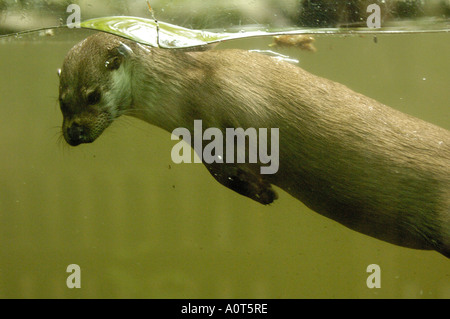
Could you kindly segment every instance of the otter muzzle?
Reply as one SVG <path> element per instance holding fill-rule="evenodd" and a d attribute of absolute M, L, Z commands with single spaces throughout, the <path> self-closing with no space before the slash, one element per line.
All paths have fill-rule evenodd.
<path fill-rule="evenodd" d="M 72 146 L 76 146 L 82 143 L 89 143 L 93 141 L 90 137 L 90 132 L 89 128 L 80 125 L 76 123 L 74 123 L 69 127 L 68 127 L 64 133 L 64 137 L 67 143 Z"/>

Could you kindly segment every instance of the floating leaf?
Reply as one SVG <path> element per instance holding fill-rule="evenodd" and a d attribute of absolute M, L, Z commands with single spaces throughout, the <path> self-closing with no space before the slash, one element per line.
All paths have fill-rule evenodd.
<path fill-rule="evenodd" d="M 228 40 L 260 36 L 269 36 L 291 34 L 298 34 L 307 33 L 308 30 L 294 30 L 273 32 L 259 31 L 261 30 L 231 33 L 218 33 L 201 30 L 188 29 L 180 26 L 158 21 L 158 26 L 154 20 L 137 17 L 118 16 L 107 17 L 91 19 L 80 23 L 80 27 L 107 32 L 117 35 L 145 44 L 155 47 L 172 48 L 187 48 L 200 47 Z"/>

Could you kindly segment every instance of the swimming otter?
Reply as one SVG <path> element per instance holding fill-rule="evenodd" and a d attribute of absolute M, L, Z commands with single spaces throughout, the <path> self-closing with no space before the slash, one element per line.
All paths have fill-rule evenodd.
<path fill-rule="evenodd" d="M 277 196 L 270 184 L 277 185 L 315 211 L 357 231 L 397 245 L 418 249 L 433 249 L 450 258 L 450 131 L 402 113 L 349 89 L 343 85 L 313 75 L 294 65 L 257 53 L 241 50 L 217 50 L 194 52 L 147 47 L 110 34 L 99 33 L 89 37 L 71 49 L 65 59 L 60 75 L 59 99 L 63 118 L 63 134 L 66 141 L 73 146 L 94 141 L 112 121 L 121 115 L 133 116 L 171 132 L 177 127 L 186 127 L 192 132 L 194 120 L 200 118 L 205 126 L 223 129 L 230 127 L 279 128 L 279 171 L 275 174 L 260 175 L 260 164 L 241 163 L 237 164 L 204 163 L 213 176 L 224 185 L 263 204 L 270 204 Z"/>

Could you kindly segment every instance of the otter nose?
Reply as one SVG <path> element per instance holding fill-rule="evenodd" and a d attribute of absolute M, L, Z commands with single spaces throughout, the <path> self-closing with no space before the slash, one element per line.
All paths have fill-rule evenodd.
<path fill-rule="evenodd" d="M 86 128 L 76 123 L 73 123 L 67 130 L 67 138 L 68 136 L 67 142 L 72 146 L 76 146 L 82 143 L 86 140 Z"/>

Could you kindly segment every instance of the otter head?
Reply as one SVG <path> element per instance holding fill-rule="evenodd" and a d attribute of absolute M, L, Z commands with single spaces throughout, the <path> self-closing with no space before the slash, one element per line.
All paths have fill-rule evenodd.
<path fill-rule="evenodd" d="M 65 58 L 62 69 L 58 72 L 60 77 L 59 94 L 59 102 L 63 117 L 62 133 L 68 144 L 75 146 L 80 144 L 93 142 L 122 112 L 126 108 L 131 105 L 131 78 L 126 67 L 127 61 L 133 53 L 130 47 L 132 42 L 119 37 L 104 33 L 100 33 L 89 37 L 72 48 Z"/>

